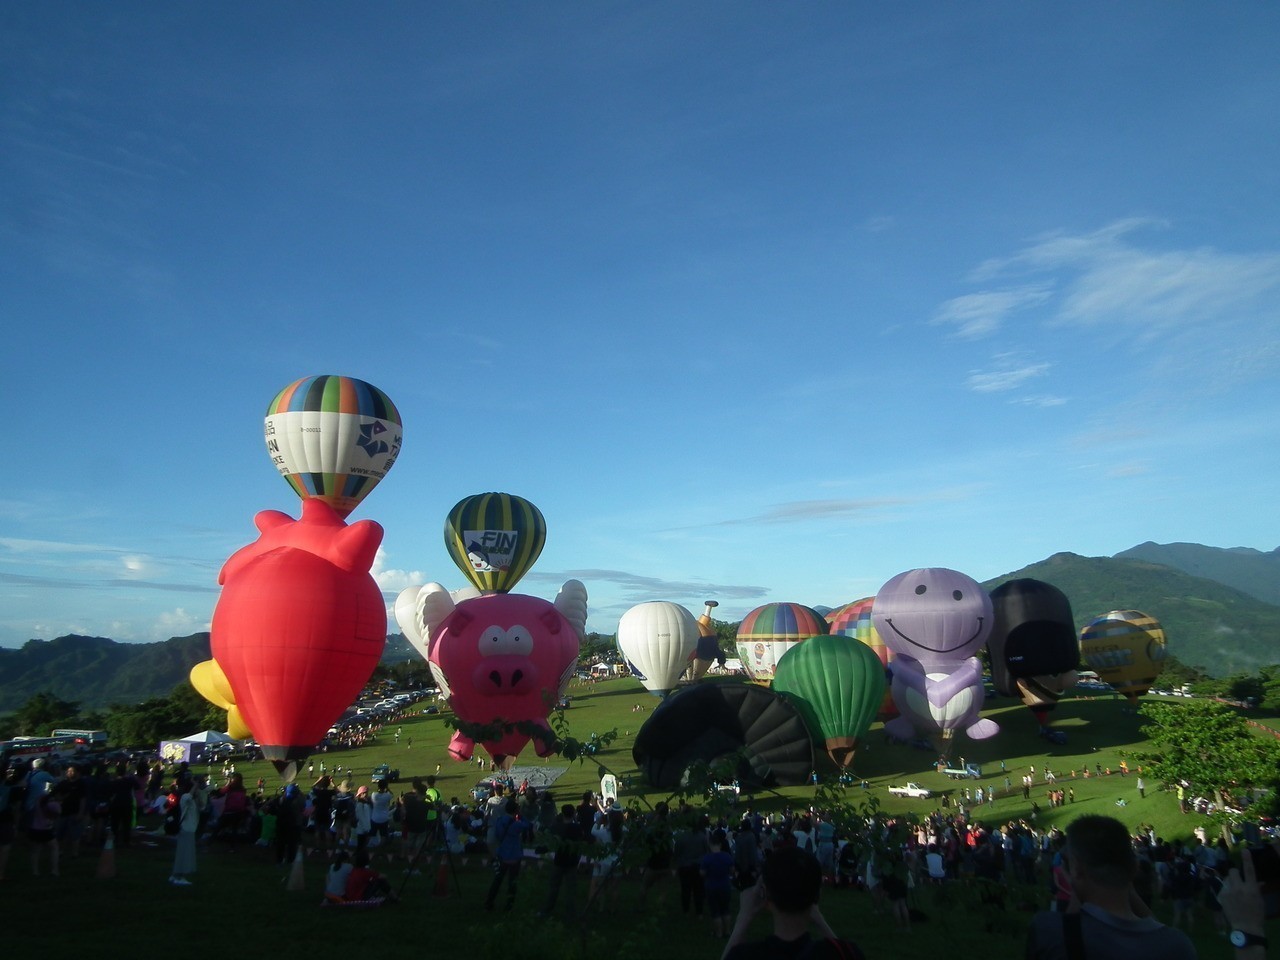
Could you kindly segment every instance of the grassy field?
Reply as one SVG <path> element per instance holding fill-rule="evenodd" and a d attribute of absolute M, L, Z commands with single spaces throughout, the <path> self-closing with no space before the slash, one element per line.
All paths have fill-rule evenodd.
<path fill-rule="evenodd" d="M 130 849 L 115 851 L 116 877 L 97 880 L 100 856 L 96 850 L 65 864 L 60 878 L 30 877 L 24 844 L 15 845 L 3 885 L 6 940 L 53 957 L 77 955 L 105 937 L 149 949 L 180 950 L 189 942 L 214 951 L 253 949 L 284 957 L 312 955 L 321 950 L 420 949 L 450 957 L 508 951 L 523 959 L 594 957 L 607 950 L 640 957 L 659 953 L 672 960 L 718 957 L 721 945 L 710 937 L 707 921 L 681 915 L 674 880 L 661 900 L 639 909 L 637 879 L 625 878 L 615 905 L 572 926 L 535 919 L 547 873 L 535 865 L 525 870 L 516 907 L 511 913 L 486 913 L 481 903 L 490 875 L 481 862 L 459 863 L 455 874 L 461 895 L 436 896 L 435 867 L 406 878 L 401 862 L 375 861 L 403 890 L 401 903 L 376 910 L 320 909 L 323 863 L 317 856 L 304 862 L 304 891 L 287 890 L 287 874 L 265 848 L 201 848 L 194 886 L 183 889 L 167 885 L 173 844 L 157 831 L 156 835 L 140 837 Z M 1082 777 L 1084 767 L 1116 770 L 1128 751 L 1142 748 L 1141 721 L 1118 698 L 1064 699 L 1054 722 L 1070 736 L 1067 746 L 1052 746 L 1036 736 L 1036 724 L 1026 708 L 995 699 L 988 714 L 1004 728 L 999 736 L 982 744 L 960 738 L 953 755 L 983 765 L 983 779 L 958 783 L 932 771 L 931 755 L 903 745 L 887 745 L 877 723 L 854 764 L 888 812 L 923 814 L 936 808 L 936 800 L 901 800 L 888 796 L 887 785 L 911 779 L 939 792 L 980 785 L 998 790 L 996 805 L 977 808 L 971 817 L 988 824 L 1030 816 L 1032 799 L 1040 804 L 1039 825 L 1064 824 L 1082 812 L 1113 814 L 1131 827 L 1150 823 L 1164 837 L 1187 837 L 1205 818 L 1180 814 L 1174 797 L 1149 780 L 1146 799 L 1139 797 L 1134 774 Z M 999 958 L 1020 956 L 1029 909 L 1046 899 L 1041 889 L 1011 890 L 1010 910 L 984 909 L 973 891 L 960 884 L 922 892 L 919 906 L 928 919 L 903 936 L 857 891 L 831 890 L 823 906 L 836 928 L 862 944 L 869 957 L 932 958 L 944 949 Z M 442 771 L 437 783 L 444 797 L 466 797 L 482 771 L 447 759 L 444 747 L 451 732 L 440 715 L 415 715 L 385 728 L 375 744 L 325 755 L 330 770 L 339 763 L 366 783 L 373 767 L 384 762 L 399 770 L 401 781 Z M 574 687 L 566 717 L 576 738 L 617 729 L 616 743 L 594 758 L 626 784 L 620 798 L 627 806 L 647 806 L 667 795 L 644 790 L 630 753 L 634 736 L 657 702 L 630 679 Z M 600 786 L 597 764 L 523 758 L 521 763 L 561 772 L 552 789 L 560 802 Z M 812 787 L 795 787 L 751 798 L 762 809 L 809 805 Z M 1203 957 L 1230 957 L 1226 942 L 1212 932 L 1206 915 L 1194 934 Z M 1059 788 L 1074 790 L 1075 801 L 1057 810 L 1047 806 L 1043 776 L 1046 766 L 1057 774 Z M 248 785 L 262 775 L 273 790 L 280 782 L 268 764 L 240 764 Z M 1029 801 L 1021 798 L 1020 777 L 1034 764 L 1038 783 Z M 1002 790 L 1006 774 L 1014 784 L 1011 795 Z"/>

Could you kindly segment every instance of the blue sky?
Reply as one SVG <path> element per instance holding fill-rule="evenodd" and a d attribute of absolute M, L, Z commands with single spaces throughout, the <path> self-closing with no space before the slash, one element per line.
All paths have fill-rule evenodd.
<path fill-rule="evenodd" d="M 405 417 L 401 459 L 352 517 L 377 519 L 387 530 L 375 573 L 389 598 L 410 583 L 464 584 L 442 545 L 443 516 L 461 496 L 492 489 L 521 494 L 540 506 L 548 522 L 547 548 L 519 589 L 551 598 L 568 576 L 587 583 L 591 629 L 612 633 L 625 609 L 643 600 L 718 601 L 725 620 L 772 600 L 834 605 L 868 595 L 904 568 L 949 565 L 982 581 L 1062 551 L 1105 556 L 1150 539 L 1275 549 L 1280 443 L 1280 5 L 985 3 L 11 3 L 0 9 L 0 311 L 6 336 L 0 389 L 12 428 L 0 509 L 0 646 L 75 632 L 143 642 L 208 629 L 221 561 L 253 538 L 256 510 L 299 508 L 262 446 L 262 414 L 281 386 L 312 373 L 355 375 L 384 389 Z"/>

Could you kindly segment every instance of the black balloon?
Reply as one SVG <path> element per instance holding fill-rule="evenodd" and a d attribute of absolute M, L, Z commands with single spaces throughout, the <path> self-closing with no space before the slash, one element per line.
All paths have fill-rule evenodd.
<path fill-rule="evenodd" d="M 1076 669 L 1080 662 L 1080 650 L 1070 603 L 1065 594 L 1053 585 L 1029 577 L 1009 581 L 990 591 L 994 615 L 994 625 L 987 644 L 991 657 L 993 683 L 1003 695 L 1018 695 L 1016 679 L 1057 674 Z"/>
<path fill-rule="evenodd" d="M 744 789 L 804 784 L 815 766 L 811 736 L 797 710 L 773 691 L 750 683 L 703 683 L 677 692 L 657 707 L 639 731 L 633 747 L 633 759 L 650 784 L 661 789 L 677 789 L 687 769 L 699 760 L 710 764 L 740 752 L 744 755 L 735 774 Z"/>

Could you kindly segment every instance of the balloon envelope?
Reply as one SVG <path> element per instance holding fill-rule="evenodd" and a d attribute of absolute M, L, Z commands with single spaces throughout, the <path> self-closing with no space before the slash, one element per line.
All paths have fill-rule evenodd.
<path fill-rule="evenodd" d="M 880 636 L 874 625 L 872 618 L 873 597 L 867 597 L 839 607 L 826 616 L 830 626 L 830 633 L 854 638 L 871 649 L 880 661 L 885 671 L 886 689 L 876 717 L 881 720 L 891 719 L 899 714 L 888 685 L 892 676 L 891 664 L 896 655 Z"/>
<path fill-rule="evenodd" d="M 617 633 L 617 643 L 633 675 L 652 693 L 663 694 L 673 689 L 697 647 L 699 635 L 698 624 L 690 611 L 678 604 L 665 601 L 640 603 L 628 610 L 620 620 Z"/>
<path fill-rule="evenodd" d="M 361 380 L 340 376 L 322 375 L 300 379 L 281 390 L 268 407 L 264 423 L 266 448 L 281 475 L 302 499 L 323 499 L 344 519 L 393 467 L 402 446 L 402 421 L 394 404 L 381 390 Z"/>
<path fill-rule="evenodd" d="M 536 506 L 519 496 L 503 493 L 484 493 L 466 497 L 455 505 L 446 518 L 444 536 L 446 548 L 457 566 L 480 591 L 487 593 L 505 593 L 510 591 L 535 562 L 544 547 L 546 532 L 545 519 Z"/>
<path fill-rule="evenodd" d="M 1074 685 L 1080 660 L 1080 645 L 1069 600 L 1063 592 L 1051 584 L 1031 578 L 1019 578 L 1002 584 L 990 592 L 993 608 L 993 629 L 987 641 L 993 685 L 1003 695 L 1020 697 L 1043 723 L 1067 686 Z"/>
<path fill-rule="evenodd" d="M 786 652 L 777 663 L 772 689 L 787 696 L 797 706 L 813 734 L 821 738 L 833 762 L 844 769 L 853 759 L 856 748 L 870 726 L 885 696 L 886 684 L 882 662 L 870 648 L 852 638 L 840 635 L 820 635 L 809 639 Z"/>
<path fill-rule="evenodd" d="M 1080 631 L 1080 657 L 1099 677 L 1133 702 L 1150 689 L 1151 684 L 1159 674 L 1167 654 L 1167 640 L 1165 632 L 1158 620 L 1142 612 L 1133 610 L 1120 610 L 1107 613 L 1088 622 Z"/>
<path fill-rule="evenodd" d="M 351 705 L 377 665 L 386 643 L 386 604 L 370 570 L 382 537 L 382 527 L 367 519 L 347 526 L 325 502 L 314 499 L 305 501 L 300 522 L 276 511 L 263 511 L 254 518 L 262 536 L 227 559 L 219 578 L 222 588 L 211 622 L 211 651 L 235 695 L 235 704 L 260 742 L 265 756 L 290 780 L 297 772 L 296 764 L 314 752 L 331 725 Z"/>
<path fill-rule="evenodd" d="M 803 784 L 813 769 L 813 750 L 809 733 L 797 709 L 778 694 L 764 688 L 740 682 L 705 682 L 675 692 L 655 709 L 638 732 L 633 749 L 633 760 L 652 786 L 662 789 L 677 789 L 689 767 L 699 760 L 710 764 L 741 752 L 743 758 L 736 771 L 741 786 L 752 788 Z"/>
<path fill-rule="evenodd" d="M 829 633 L 828 622 L 813 609 L 797 603 L 770 603 L 753 609 L 739 624 L 736 641 L 739 657 L 748 675 L 753 681 L 766 685 L 772 681 L 777 661 L 789 649 L 809 637 Z"/>

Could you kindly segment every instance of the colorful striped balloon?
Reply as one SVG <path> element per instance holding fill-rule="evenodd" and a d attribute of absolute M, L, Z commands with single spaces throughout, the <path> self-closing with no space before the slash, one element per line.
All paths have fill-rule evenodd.
<path fill-rule="evenodd" d="M 325 375 L 302 378 L 281 390 L 267 408 L 264 424 L 264 437 L 269 454 L 280 473 L 300 498 L 324 500 L 344 519 L 385 476 L 396 461 L 402 445 L 402 422 L 397 408 L 382 391 L 362 380 L 340 376 Z"/>
<path fill-rule="evenodd" d="M 508 593 L 537 560 L 545 544 L 546 526 L 544 517 L 535 505 L 521 497 L 504 493 L 484 493 L 466 497 L 454 506 L 446 518 L 444 536 L 446 548 L 457 566 L 479 590 L 485 593 Z"/>
<path fill-rule="evenodd" d="M 1165 630 L 1156 618 L 1136 610 L 1113 611 L 1091 620 L 1082 628 L 1080 636 L 1081 660 L 1105 682 L 1127 697 L 1131 704 L 1136 704 L 1137 698 L 1148 692 L 1152 683 L 1161 671 L 1168 652 Z"/>
<path fill-rule="evenodd" d="M 777 661 L 787 651 L 806 638 L 829 633 L 829 627 L 824 617 L 811 608 L 797 603 L 770 603 L 752 610 L 741 622 L 737 630 L 736 645 L 740 659 L 749 677 L 756 682 L 768 686 L 772 681 Z"/>
<path fill-rule="evenodd" d="M 886 684 L 891 684 L 892 672 L 890 665 L 897 655 L 884 643 L 872 621 L 872 610 L 874 597 L 867 597 L 836 608 L 827 617 L 831 634 L 852 637 L 871 649 L 884 667 Z M 898 715 L 898 709 L 893 700 L 891 689 L 887 688 L 877 714 L 879 720 L 888 720 Z"/>

